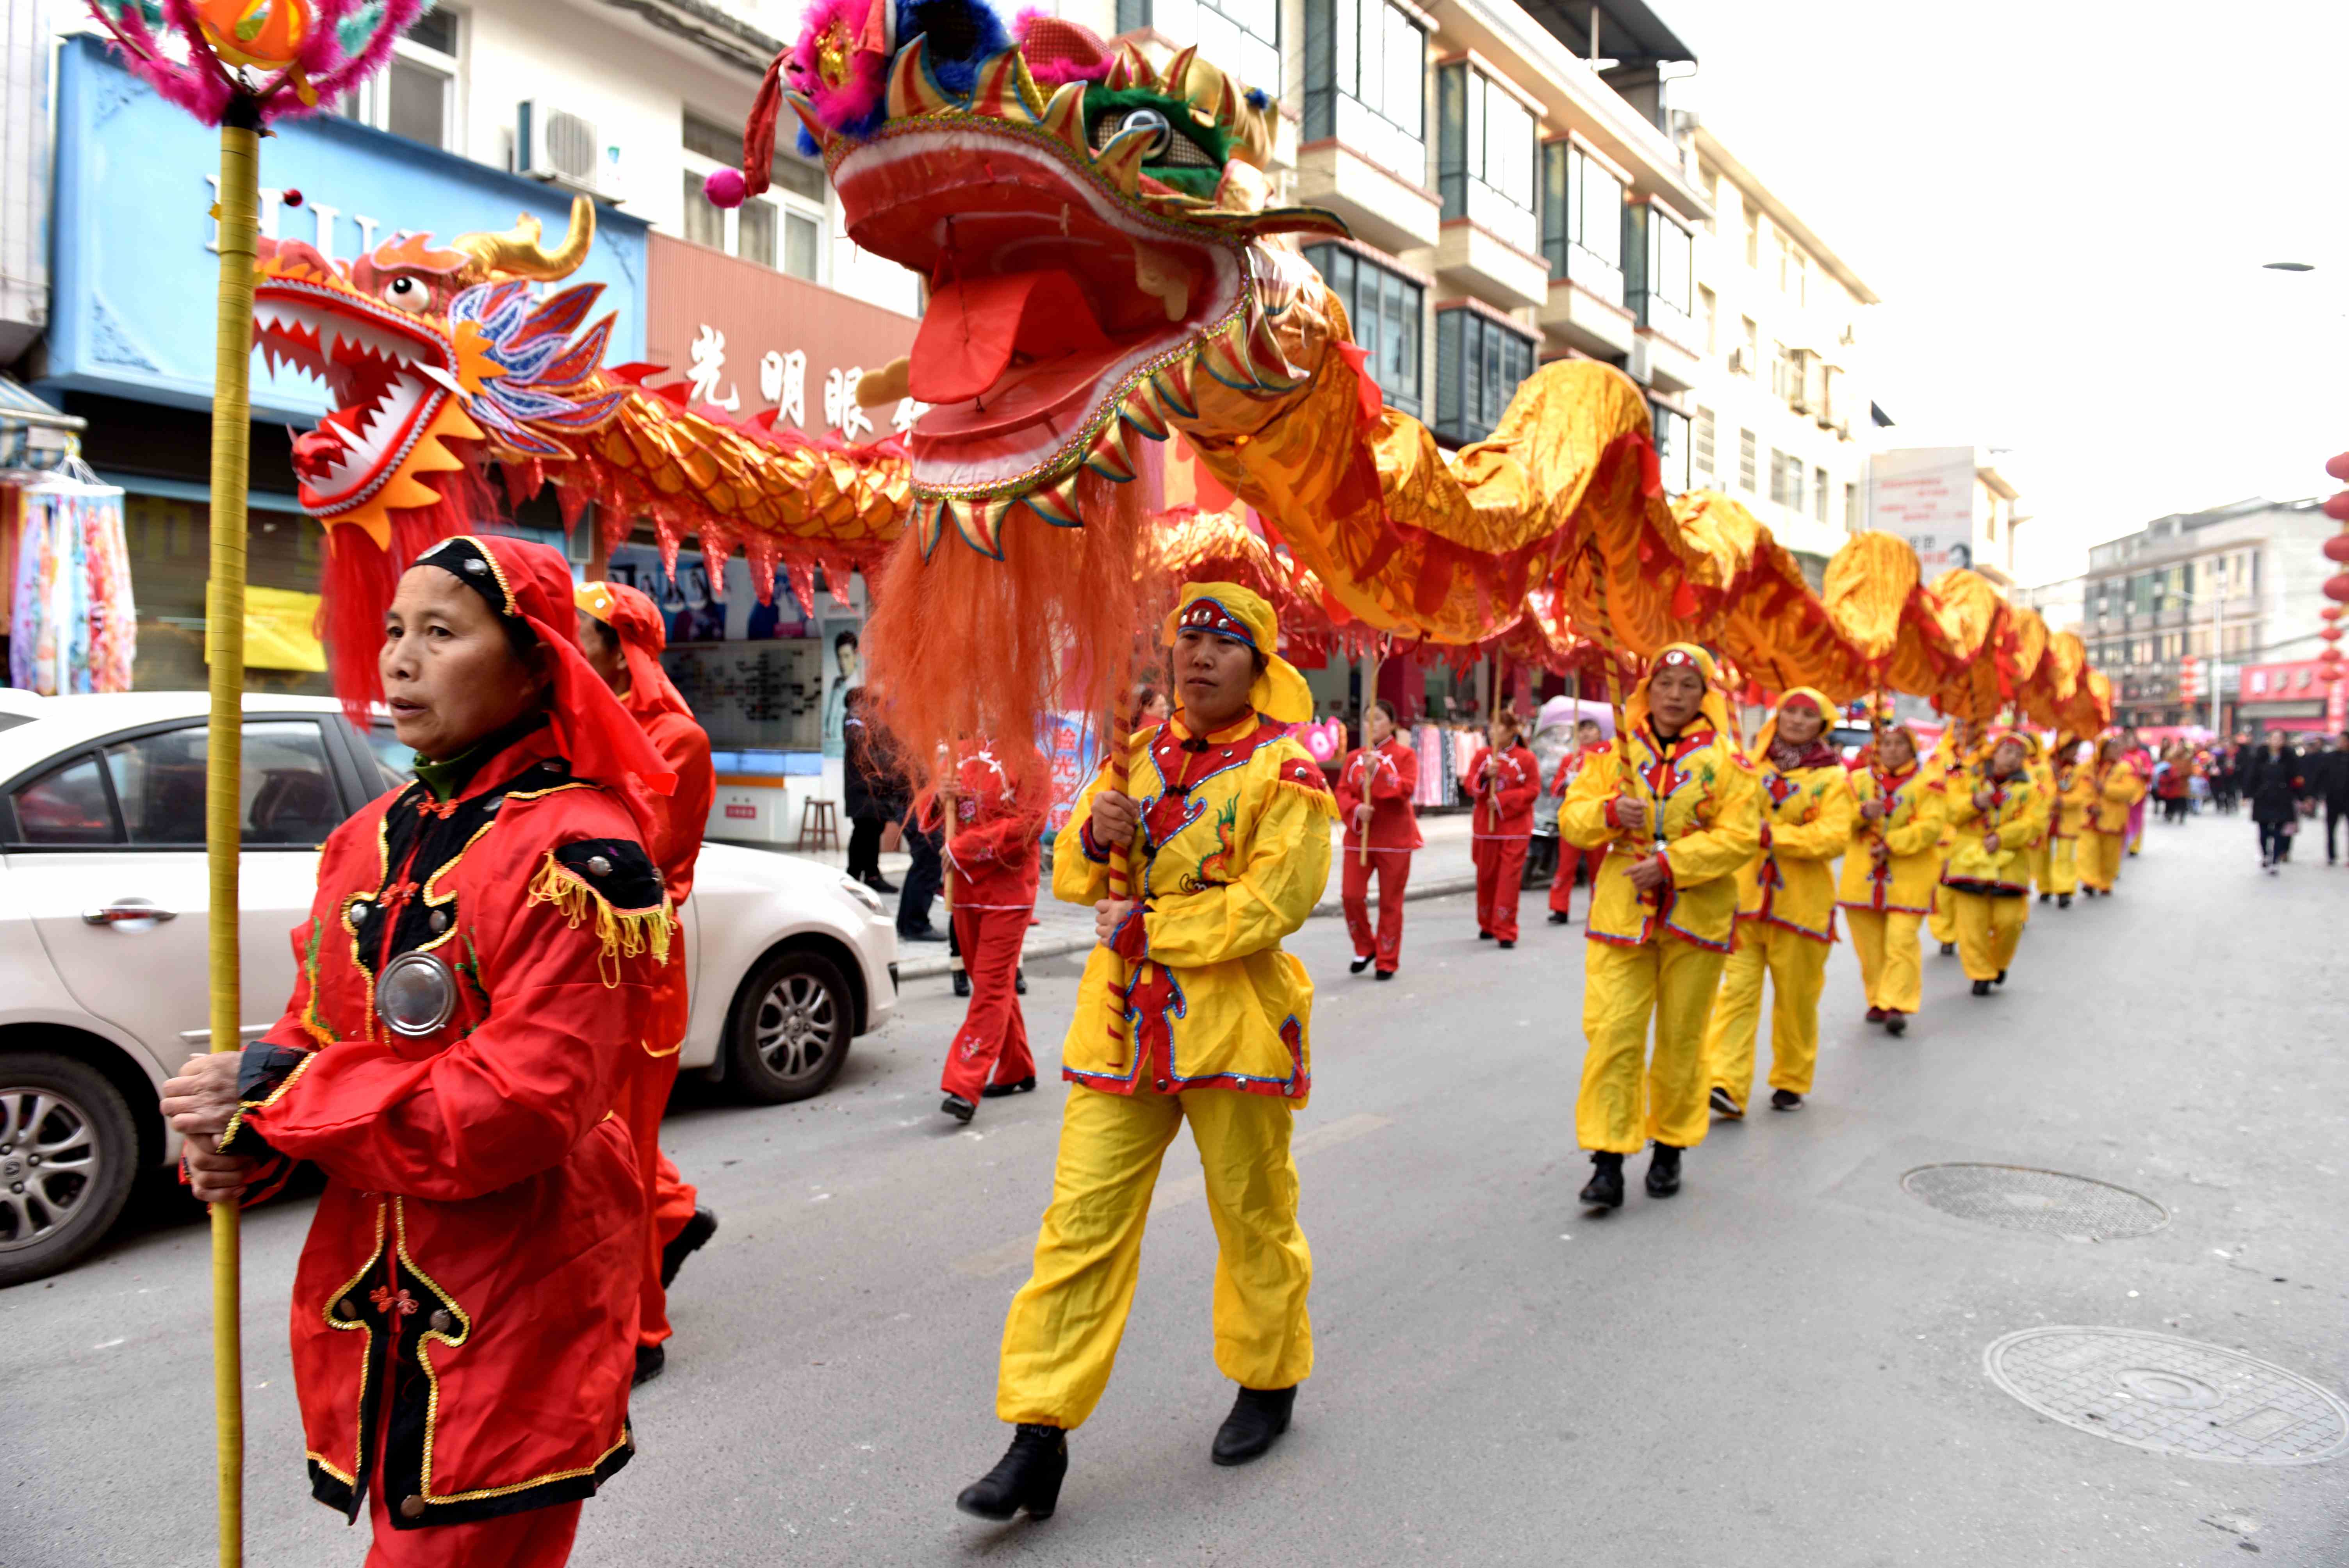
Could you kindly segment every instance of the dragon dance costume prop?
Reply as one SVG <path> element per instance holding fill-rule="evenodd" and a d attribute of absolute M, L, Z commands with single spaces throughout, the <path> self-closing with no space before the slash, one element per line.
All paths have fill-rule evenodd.
<path fill-rule="evenodd" d="M 1853 841 L 1842 865 L 1837 896 L 1859 964 L 1870 1017 L 1899 1032 L 1921 1006 L 1921 949 L 1919 926 L 1929 912 L 1942 864 L 1940 843 L 1946 829 L 1947 801 L 1940 774 L 1929 770 L 1912 729 L 1896 726 L 1909 738 L 1912 759 L 1905 769 L 1890 769 L 1878 755 L 1849 779 L 1855 806 Z M 1879 812 L 1871 821 L 1865 810 L 1873 804 Z"/>
<path fill-rule="evenodd" d="M 1334 792 L 1344 835 L 1340 847 L 1341 904 L 1355 957 L 1354 971 L 1374 963 L 1381 979 L 1392 975 L 1399 967 L 1406 889 L 1415 851 L 1423 845 L 1413 803 L 1418 779 L 1417 753 L 1397 734 L 1378 746 L 1356 748 L 1342 766 Z M 1374 928 L 1369 913 L 1369 892 L 1373 874 L 1377 879 L 1379 912 Z M 1357 821 L 1358 810 L 1367 804 L 1372 810 L 1367 834 Z"/>
<path fill-rule="evenodd" d="M 457 758 L 419 761 L 419 779 L 372 802 L 329 837 L 310 919 L 294 934 L 297 985 L 282 1018 L 243 1053 L 239 1109 L 220 1141 L 222 1151 L 318 1165 L 327 1179 L 292 1289 L 293 1359 L 315 1497 L 355 1519 L 367 1508 L 376 1522 L 375 1564 L 553 1564 L 564 1561 L 582 1501 L 630 1460 L 634 1446 L 626 1418 L 642 1292 L 647 1205 L 630 1129 L 618 1113 L 643 1069 L 671 939 L 672 911 L 650 852 L 670 776 L 639 727 L 579 653 L 568 564 L 546 546 L 460 536 L 422 558 L 481 593 L 504 623 L 549 651 L 554 681 L 544 707 Z"/>
<path fill-rule="evenodd" d="M 1785 1109 L 1811 1090 L 1818 1047 L 1818 1011 L 1827 958 L 1837 939 L 1835 863 L 1848 846 L 1856 816 L 1847 769 L 1828 738 L 1834 707 L 1822 693 L 1805 686 L 1785 694 L 1759 737 L 1756 753 L 1761 794 L 1760 851 L 1737 872 L 1738 905 L 1734 951 L 1727 962 L 1707 1030 L 1706 1053 L 1714 1105 L 1727 1115 L 1743 1116 L 1751 1092 L 1765 974 L 1772 987 L 1771 1027 L 1773 1105 Z M 1776 738 L 1781 718 L 1801 707 L 1818 716 L 1822 728 L 1807 746 L 1797 748 Z"/>
<path fill-rule="evenodd" d="M 1045 820 L 1044 804 L 986 746 L 967 747 L 957 764 L 944 856 L 956 876 L 951 918 L 972 991 L 966 1016 L 951 1042 L 941 1081 L 947 1112 L 967 1121 L 979 1099 L 1035 1088 L 1035 1068 L 1015 984 L 1022 947 L 1038 893 L 1040 861 L 1039 837 Z"/>
<path fill-rule="evenodd" d="M 1576 1114 L 1579 1142 L 1604 1162 L 1638 1151 L 1651 1139 L 1676 1151 L 1702 1143 L 1709 1128 L 1703 1043 L 1723 965 L 1731 950 L 1738 901 L 1736 874 L 1758 848 L 1760 789 L 1754 770 L 1737 742 L 1710 655 L 1690 645 L 1671 645 L 1627 702 L 1619 743 L 1585 766 L 1559 811 L 1560 834 L 1571 844 L 1607 851 L 1595 884 L 1588 923 L 1583 1026 L 1587 1044 Z M 1694 669 L 1706 685 L 1701 713 L 1676 735 L 1661 735 L 1650 717 L 1650 690 L 1658 670 Z M 1643 895 L 1630 880 L 1635 863 L 1660 861 L 1667 877 L 1658 892 Z M 1649 826 L 1639 832 L 1619 824 L 1617 799 L 1636 799 L 1649 808 Z"/>
<path fill-rule="evenodd" d="M 648 596 L 628 585 L 593 581 L 574 591 L 577 611 L 603 625 L 619 645 L 628 686 L 620 699 L 678 782 L 671 795 L 656 802 L 658 814 L 649 848 L 673 909 L 681 909 L 689 895 L 716 786 L 709 740 L 658 658 L 667 640 L 665 619 Z M 670 943 L 668 964 L 660 977 L 641 1071 L 632 1080 L 621 1111 L 635 1138 L 638 1169 L 647 1182 L 648 1222 L 646 1281 L 639 1328 L 639 1377 L 652 1374 L 665 1358 L 648 1355 L 673 1336 L 666 1313 L 667 1253 L 692 1226 L 697 1247 L 715 1227 L 714 1215 L 697 1219 L 698 1195 L 658 1146 L 658 1131 L 678 1073 L 678 1061 L 690 1017 L 689 968 L 681 924 Z"/>
<path fill-rule="evenodd" d="M 1957 839 L 1940 883 L 1951 896 L 1961 960 L 1978 996 L 2004 981 L 2014 956 L 2028 913 L 2031 845 L 2045 830 L 2054 803 L 2028 765 L 2038 750 L 2035 738 L 2019 729 L 1997 734 L 1985 758 L 1949 776 L 1946 781 L 1950 820 Z M 2007 745 L 2015 748 L 2020 757 L 2012 771 L 1998 771 L 1997 753 Z"/>
<path fill-rule="evenodd" d="M 1479 936 L 1497 939 L 1504 947 L 1513 945 L 1518 936 L 1518 904 L 1532 823 L 1533 802 L 1541 790 L 1540 768 L 1532 752 L 1513 738 L 1506 747 L 1487 746 L 1475 753 L 1463 782 L 1472 798 L 1472 851 L 1476 878 L 1476 916 Z"/>

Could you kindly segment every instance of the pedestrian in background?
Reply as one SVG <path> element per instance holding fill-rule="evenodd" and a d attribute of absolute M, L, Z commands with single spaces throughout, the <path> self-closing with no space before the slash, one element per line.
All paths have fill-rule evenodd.
<path fill-rule="evenodd" d="M 1870 764 L 1850 778 L 1857 807 L 1853 842 L 1842 863 L 1837 898 L 1851 928 L 1868 1005 L 1867 1018 L 1899 1037 L 1921 1004 L 1921 950 L 1920 929 L 1941 868 L 1940 841 L 1946 822 L 1947 804 L 1940 779 L 1921 768 L 1914 730 L 1904 724 L 1879 728 Z"/>
<path fill-rule="evenodd" d="M 1946 785 L 1951 820 L 1958 839 L 1941 882 L 1954 895 L 1961 957 L 1974 996 L 1986 996 L 2006 981 L 2027 916 L 2030 884 L 2029 847 L 2045 830 L 2053 802 L 2029 765 L 2036 743 L 2025 731 L 2007 730 L 1996 737 L 1986 762 L 1949 776 Z"/>
<path fill-rule="evenodd" d="M 941 1082 L 944 1113 L 968 1124 L 979 1099 L 1034 1090 L 1035 1070 L 1016 986 L 1019 962 L 1039 888 L 1043 802 L 1030 795 L 988 746 L 967 747 L 954 771 L 939 782 L 938 813 L 950 834 L 944 850 L 957 878 L 948 913 L 973 995 L 965 1018 L 950 1046 Z M 1046 777 L 1041 762 L 1030 758 L 1021 777 Z"/>
<path fill-rule="evenodd" d="M 1394 707 L 1385 699 L 1375 699 L 1366 714 L 1364 745 L 1346 758 L 1335 790 L 1344 833 L 1341 848 L 1341 905 L 1355 954 L 1349 970 L 1358 975 L 1375 963 L 1377 980 L 1390 980 L 1398 967 L 1404 895 L 1414 851 L 1423 845 L 1413 804 L 1418 776 L 1417 753 L 1399 737 Z M 1379 917 L 1374 930 L 1368 908 L 1369 886 L 1374 872 L 1379 884 Z"/>
<path fill-rule="evenodd" d="M 2092 802 L 2082 838 L 2077 842 L 2078 873 L 2082 890 L 2090 896 L 2110 896 L 2120 874 L 2132 807 L 2143 799 L 2145 786 L 2142 778 L 2125 754 L 2125 742 L 2117 732 L 2101 738 L 2090 774 L 2089 795 Z"/>
<path fill-rule="evenodd" d="M 906 807 L 903 782 L 888 755 L 888 742 L 870 716 L 870 693 L 862 686 L 848 690 L 843 709 L 844 808 L 852 824 L 847 851 L 847 875 L 885 894 L 900 891 L 883 878 L 878 861 L 885 825 L 901 818 Z"/>
<path fill-rule="evenodd" d="M 2336 832 L 2344 820 L 2349 820 L 2349 730 L 2336 736 L 2331 748 L 2319 754 L 2312 762 L 2310 794 L 2324 811 L 2327 865 L 2338 864 Z"/>
<path fill-rule="evenodd" d="M 2307 789 L 2301 758 L 2288 746 L 2283 732 L 2272 729 L 2266 734 L 2262 748 L 2253 756 L 2247 781 L 2247 797 L 2259 837 L 2261 869 L 2273 876 L 2288 855 L 2291 837 L 2294 833 L 2302 798 Z"/>
<path fill-rule="evenodd" d="M 1578 849 L 1560 835 L 1557 862 L 1548 892 L 1549 924 L 1570 924 L 1572 892 L 1578 874 L 1585 874 L 1594 890 L 1604 851 Z M 1601 727 L 1594 718 L 1578 719 L 1573 747 L 1560 760 L 1549 787 L 1544 809 L 1555 811 L 1561 808 L 1574 780 L 1595 753 L 1609 748 L 1611 743 L 1602 738 Z"/>
<path fill-rule="evenodd" d="M 1476 911 L 1480 939 L 1495 940 L 1502 949 L 1513 948 L 1518 934 L 1517 908 L 1531 830 L 1533 802 L 1541 789 L 1540 767 L 1531 752 L 1518 741 L 1518 717 L 1506 707 L 1495 711 L 1487 728 L 1488 746 L 1474 756 L 1463 783 L 1473 799 L 1472 850 L 1477 882 Z"/>

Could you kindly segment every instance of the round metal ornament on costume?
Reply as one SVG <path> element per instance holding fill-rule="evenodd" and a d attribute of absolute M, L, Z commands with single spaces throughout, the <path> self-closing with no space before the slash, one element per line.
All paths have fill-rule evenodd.
<path fill-rule="evenodd" d="M 377 985 L 376 1006 L 378 1016 L 393 1033 L 406 1038 L 427 1038 L 446 1025 L 456 1011 L 458 995 L 455 975 L 449 965 L 436 954 L 419 951 L 400 954 L 385 966 Z"/>

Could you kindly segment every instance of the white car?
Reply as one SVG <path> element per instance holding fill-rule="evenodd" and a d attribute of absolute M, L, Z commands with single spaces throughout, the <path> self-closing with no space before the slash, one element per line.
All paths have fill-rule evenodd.
<path fill-rule="evenodd" d="M 207 700 L 203 693 L 147 693 L 41 698 L 13 691 L 0 706 L 0 1287 L 57 1271 L 97 1243 L 119 1216 L 139 1170 L 177 1161 L 177 1148 L 157 1109 L 160 1083 L 210 1037 L 203 807 Z M 680 913 L 691 968 L 692 1015 L 679 1062 L 768 1104 L 813 1096 L 835 1077 L 853 1037 L 884 1023 L 896 1006 L 895 934 L 890 914 L 872 892 L 819 862 L 714 843 L 701 852 L 693 893 Z M 322 841 L 345 818 L 405 778 L 406 753 L 385 733 L 363 736 L 328 700 L 248 694 L 243 702 L 241 995 L 246 1039 L 275 1021 L 295 983 L 290 932 L 308 915 Z"/>

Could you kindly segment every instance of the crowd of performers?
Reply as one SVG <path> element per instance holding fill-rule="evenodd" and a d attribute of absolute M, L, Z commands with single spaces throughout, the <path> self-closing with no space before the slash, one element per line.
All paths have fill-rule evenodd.
<path fill-rule="evenodd" d="M 667 1288 L 718 1223 L 657 1145 L 688 1011 L 677 906 L 689 892 L 713 784 L 708 739 L 661 668 L 662 617 L 631 588 L 573 582 L 557 552 L 506 537 L 437 543 L 398 580 L 378 659 L 386 703 L 416 775 L 336 830 L 323 852 L 311 918 L 292 935 L 298 981 L 279 1021 L 243 1052 L 194 1057 L 165 1088 L 193 1191 L 205 1201 L 257 1202 L 309 1160 L 326 1180 L 292 1292 L 293 1357 L 313 1494 L 374 1530 L 370 1565 L 563 1563 L 586 1499 L 634 1456 L 628 1390 L 665 1365 Z M 1291 1128 L 1311 1092 L 1312 980 L 1283 945 L 1325 892 L 1334 835 L 1356 974 L 1401 966 L 1417 760 L 1381 703 L 1332 787 L 1289 729 L 1312 713 L 1304 678 L 1280 657 L 1274 609 L 1243 586 L 1190 583 L 1164 625 L 1172 691 L 1081 794 L 1051 859 L 1054 896 L 1094 908 L 1097 934 L 1061 1052 L 1067 1091 L 1050 1205 L 1003 1330 L 996 1412 L 1015 1432 L 1001 1460 L 957 1501 L 986 1520 L 1053 1512 L 1077 1429 L 1104 1396 L 1138 1281 L 1141 1243 L 1164 1153 L 1188 1124 L 1219 1246 L 1211 1319 L 1215 1365 L 1237 1388 L 1208 1452 L 1226 1466 L 1259 1457 L 1283 1434 L 1314 1360 Z M 1646 1191 L 1667 1197 L 1714 1118 L 1745 1114 L 1767 991 L 1774 1109 L 1800 1107 L 1816 1071 L 1823 976 L 1840 919 L 1850 927 L 1872 1020 L 1899 1035 L 1919 1010 L 1924 925 L 1986 995 L 2012 967 L 2032 900 L 2112 892 L 2147 772 L 2116 738 L 2093 748 L 1958 722 L 1930 749 L 1888 714 L 1856 769 L 1832 748 L 1833 705 L 1815 690 L 1785 693 L 1749 750 L 1709 654 L 1676 644 L 1651 661 L 1610 739 L 1587 726 L 1548 784 L 1568 854 L 1550 890 L 1550 921 L 1570 923 L 1576 866 L 1590 870 L 1578 1138 L 1595 1165 L 1582 1201 L 1619 1206 L 1625 1158 L 1652 1146 Z M 937 757 L 912 812 L 938 845 L 970 1001 L 942 1073 L 945 1113 L 968 1121 L 982 1100 L 1037 1087 L 1017 975 L 1038 887 L 1044 802 L 982 738 Z M 1468 771 L 1479 936 L 1513 946 L 1528 833 L 1546 780 L 1504 712 Z"/>

